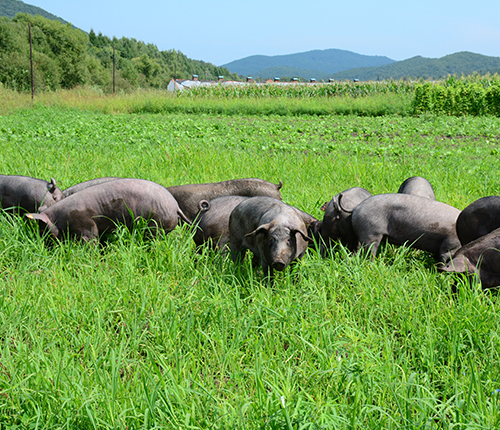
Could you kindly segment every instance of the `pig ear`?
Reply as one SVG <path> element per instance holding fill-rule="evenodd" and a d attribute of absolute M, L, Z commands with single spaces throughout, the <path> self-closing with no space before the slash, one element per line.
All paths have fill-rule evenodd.
<path fill-rule="evenodd" d="M 48 189 L 51 193 L 52 192 L 57 188 L 57 186 L 56 182 L 54 178 L 51 178 L 51 179 L 48 185 Z"/>
<path fill-rule="evenodd" d="M 270 226 L 270 224 L 265 224 L 258 227 L 258 228 L 251 232 L 246 234 L 245 237 L 254 237 L 258 234 L 267 232 L 269 230 Z"/>
<path fill-rule="evenodd" d="M 340 193 L 338 199 L 338 206 L 345 212 L 350 213 L 354 210 L 355 206 L 356 205 L 349 204 L 349 202 L 343 201 L 343 193 Z"/>
<path fill-rule="evenodd" d="M 51 178 L 51 180 L 48 186 L 49 191 L 52 195 L 53 200 L 56 202 L 64 198 L 64 196 L 62 192 L 58 187 L 54 178 Z"/>
<path fill-rule="evenodd" d="M 26 214 L 27 218 L 35 220 L 40 221 L 46 224 L 46 228 L 42 229 L 45 231 L 50 231 L 50 235 L 55 238 L 57 238 L 59 233 L 58 227 L 54 224 L 54 222 L 50 219 L 46 213 L 42 212 L 43 213 L 30 213 Z"/>
<path fill-rule="evenodd" d="M 292 229 L 291 231 L 292 235 L 299 234 L 303 237 L 304 240 L 310 243 L 313 243 L 314 241 L 313 239 L 306 234 L 304 233 L 300 230 L 296 229 Z"/>
<path fill-rule="evenodd" d="M 334 195 L 331 200 L 332 204 L 334 209 L 337 213 L 341 211 L 341 207 L 339 205 L 340 199 L 340 195 L 339 197 L 339 201 Z M 329 201 L 327 204 L 328 205 Z M 326 210 L 326 205 L 325 208 Z"/>
<path fill-rule="evenodd" d="M 443 267 L 438 270 L 449 272 L 465 273 L 468 271 L 472 268 L 472 272 L 474 272 L 474 268 L 466 256 L 462 254 L 454 258 L 450 261 Z"/>
<path fill-rule="evenodd" d="M 27 212 L 26 217 L 30 219 L 37 220 L 41 221 L 50 226 L 53 225 L 53 224 L 49 217 L 44 213 L 28 213 Z"/>

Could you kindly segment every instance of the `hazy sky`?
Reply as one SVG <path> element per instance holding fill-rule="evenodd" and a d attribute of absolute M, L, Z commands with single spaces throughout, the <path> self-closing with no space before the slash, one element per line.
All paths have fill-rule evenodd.
<path fill-rule="evenodd" d="M 338 1 L 255 0 L 251 1 L 175 1 L 147 0 L 138 1 L 124 0 L 117 1 L 97 0 L 74 1 L 62 0 L 24 0 L 70 22 L 75 26 L 87 32 L 91 29 L 110 37 L 126 37 L 154 44 L 161 50 L 178 49 L 190 58 L 220 65 L 252 55 L 282 55 L 318 49 L 343 49 L 361 54 L 386 56 L 395 60 L 402 60 L 418 55 L 435 59 L 461 50 L 492 56 L 500 56 L 500 0 L 466 1 L 462 0 L 448 1 L 432 0 L 406 1 L 368 0 Z"/>

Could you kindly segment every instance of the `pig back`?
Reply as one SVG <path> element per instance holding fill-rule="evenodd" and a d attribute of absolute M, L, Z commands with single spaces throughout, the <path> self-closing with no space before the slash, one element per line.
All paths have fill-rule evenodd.
<path fill-rule="evenodd" d="M 436 200 L 434 191 L 432 186 L 428 180 L 422 177 L 415 176 L 406 179 L 401 185 L 399 189 L 398 188 L 398 193 L 403 194 L 415 195 L 418 196 L 428 198 L 432 200 Z"/>
<path fill-rule="evenodd" d="M 465 208 L 460 214 L 457 220 L 456 228 L 459 239 L 463 246 L 483 236 L 500 227 L 500 196 L 486 196 L 475 201 Z"/>
<path fill-rule="evenodd" d="M 96 178 L 82 182 L 76 184 L 63 190 L 64 197 L 68 197 L 73 194 L 77 192 L 83 191 L 83 190 L 93 186 L 123 178 L 115 177 L 99 177 L 101 178 Z"/>
<path fill-rule="evenodd" d="M 219 197 L 226 196 L 245 196 L 249 197 L 256 196 L 266 196 L 275 198 L 281 200 L 280 189 L 283 183 L 276 184 L 257 178 L 249 178 L 245 179 L 238 179 L 219 182 L 215 183 L 191 184 L 167 187 L 177 201 L 181 209 L 188 218 L 193 219 L 199 209 L 199 202 L 202 200 L 213 200 Z"/>

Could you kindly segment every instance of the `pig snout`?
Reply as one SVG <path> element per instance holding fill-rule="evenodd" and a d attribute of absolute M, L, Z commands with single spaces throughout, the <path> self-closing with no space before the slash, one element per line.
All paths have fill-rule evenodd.
<path fill-rule="evenodd" d="M 286 265 L 284 261 L 280 259 L 275 259 L 272 264 L 272 268 L 275 270 L 279 271 L 283 271 L 285 269 Z"/>

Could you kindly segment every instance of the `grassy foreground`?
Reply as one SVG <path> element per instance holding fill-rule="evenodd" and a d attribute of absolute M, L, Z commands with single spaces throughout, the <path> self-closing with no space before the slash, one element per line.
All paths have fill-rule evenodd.
<path fill-rule="evenodd" d="M 207 251 L 199 257 L 186 227 L 149 242 L 141 229 L 119 230 L 108 242 L 97 248 L 70 242 L 47 248 L 31 225 L 6 215 L 0 217 L 0 428 L 92 428 L 402 429 L 496 429 L 500 424 L 500 322 L 497 296 L 463 284 L 455 297 L 450 291 L 456 277 L 438 274 L 426 253 L 386 246 L 374 262 L 346 254 L 342 247 L 325 260 L 312 251 L 293 270 L 278 274 L 275 289 L 268 289 L 247 260 L 241 268 Z M 404 178 L 421 174 L 432 182 L 438 199 L 461 209 L 477 198 L 500 192 L 499 119 L 488 118 L 327 116 L 323 117 L 171 115 L 114 115 L 54 107 L 37 106 L 0 117 L 0 160 L 3 174 L 23 174 L 47 179 L 54 176 L 62 188 L 93 177 L 110 175 L 145 178 L 166 185 L 255 177 L 283 183 L 283 199 L 319 218 L 321 204 L 346 187 L 362 186 L 374 193 L 395 192 Z"/>

